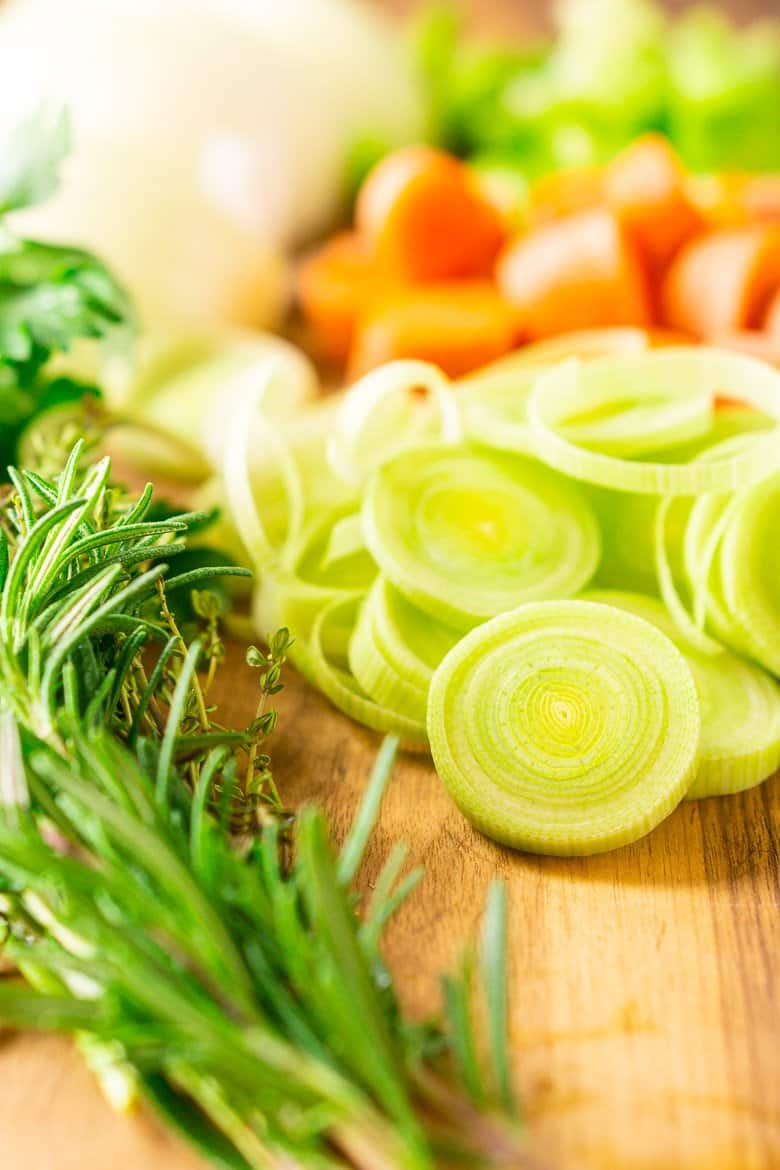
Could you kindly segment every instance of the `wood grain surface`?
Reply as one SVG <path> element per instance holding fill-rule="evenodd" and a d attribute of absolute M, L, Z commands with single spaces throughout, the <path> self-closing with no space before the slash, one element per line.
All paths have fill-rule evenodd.
<path fill-rule="evenodd" d="M 362 879 L 369 884 L 394 840 L 410 844 L 410 864 L 424 864 L 428 874 L 388 933 L 387 953 L 406 1007 L 419 1015 L 431 1010 L 438 1001 L 438 980 L 478 921 L 487 885 L 497 872 L 508 882 L 512 908 L 513 1004 L 511 1021 L 514 1062 L 533 1146 L 558 1170 L 778 1170 L 780 1166 L 780 1014 L 777 991 L 780 968 L 780 778 L 745 796 L 682 805 L 654 834 L 633 846 L 596 859 L 564 861 L 513 854 L 476 835 L 450 802 L 429 762 L 405 756 L 390 789 Z M 202 1164 L 143 1113 L 118 1118 L 105 1104 L 75 1049 L 63 1040 L 0 1034 L 0 1170 L 196 1170 Z M 337 839 L 343 836 L 361 792 L 378 740 L 350 723 L 291 673 L 280 701 L 281 718 L 273 749 L 277 778 L 291 806 L 315 799 L 329 810 Z M 545 6 L 533 0 L 475 0 L 469 7 L 482 27 L 533 27 Z M 229 717 L 244 724 L 254 704 L 240 648 L 232 647 L 225 696 Z M 747 14 L 776 11 L 776 0 L 745 0 L 730 7 Z M 408 0 L 386 0 L 398 12 L 412 7 Z"/>

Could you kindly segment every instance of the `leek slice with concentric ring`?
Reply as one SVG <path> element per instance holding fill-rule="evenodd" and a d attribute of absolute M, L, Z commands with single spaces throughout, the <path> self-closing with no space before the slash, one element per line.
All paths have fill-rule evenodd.
<path fill-rule="evenodd" d="M 376 580 L 364 602 L 349 646 L 349 663 L 353 674 L 369 696 L 382 704 L 424 722 L 426 717 L 428 692 L 434 671 L 444 657 L 459 639 L 460 634 L 436 621 L 412 605 L 380 575 Z"/>
<path fill-rule="evenodd" d="M 435 766 L 458 806 L 480 830 L 497 840 L 522 850 L 561 855 L 591 854 L 619 847 L 646 834 L 671 812 L 687 792 L 695 776 L 700 729 L 699 701 L 690 667 L 672 641 L 647 621 L 613 607 L 585 601 L 549 601 L 526 604 L 473 630 L 449 653 L 434 675 L 429 697 L 428 732 Z"/>
<path fill-rule="evenodd" d="M 599 533 L 592 511 L 576 486 L 534 460 L 438 444 L 411 448 L 382 465 L 364 495 L 363 521 L 366 544 L 383 573 L 408 600 L 443 623 L 466 631 L 481 621 L 532 599 L 570 596 L 581 590 L 592 576 L 599 559 Z"/>
<path fill-rule="evenodd" d="M 780 469 L 771 476 L 740 494 L 728 519 L 720 550 L 720 576 L 723 600 L 728 618 L 737 627 L 739 646 L 774 674 L 780 675 Z"/>
<path fill-rule="evenodd" d="M 583 362 L 572 359 L 544 373 L 535 384 L 528 400 L 528 419 L 535 453 L 548 465 L 576 479 L 623 491 L 670 496 L 739 489 L 759 481 L 778 466 L 780 451 L 780 372 L 762 362 L 745 356 L 712 349 L 681 347 Z M 706 404 L 725 392 L 768 416 L 775 423 L 769 431 L 755 431 L 752 443 L 719 458 L 678 462 L 644 461 L 634 456 L 656 448 L 656 439 L 668 444 L 680 419 L 680 407 L 690 408 L 689 424 Z M 587 442 L 581 445 L 570 431 L 587 421 Z M 611 453 L 623 427 L 624 454 Z M 642 441 L 643 431 L 653 442 Z M 605 444 L 600 450 L 600 432 Z"/>
<path fill-rule="evenodd" d="M 345 392 L 338 407 L 327 449 L 329 462 L 334 473 L 351 485 L 360 486 L 387 458 L 415 443 L 431 438 L 454 443 L 462 434 L 460 414 L 447 378 L 437 366 L 423 361 L 400 360 L 388 363 L 368 373 Z"/>
<path fill-rule="evenodd" d="M 590 590 L 582 599 L 608 604 L 635 614 L 656 626 L 676 643 L 691 668 L 699 697 L 701 720 L 701 734 L 696 777 L 686 796 L 691 799 L 734 793 L 752 787 L 773 775 L 780 766 L 780 685 L 763 670 L 723 648 L 717 656 L 701 653 L 683 641 L 664 605 L 655 599 L 644 595 L 613 590 Z"/>
<path fill-rule="evenodd" d="M 349 643 L 348 658 L 351 672 L 361 687 L 370 698 L 388 708 L 424 724 L 427 712 L 427 689 L 419 687 L 405 677 L 383 651 L 375 637 L 370 606 L 367 601 L 362 607 Z"/>
<path fill-rule="evenodd" d="M 310 640 L 293 645 L 291 659 L 305 677 L 314 685 L 339 709 L 364 726 L 383 733 L 396 732 L 407 746 L 420 748 L 427 746 L 427 735 L 425 722 L 390 708 L 366 695 L 346 664 L 341 664 L 325 647 L 332 638 L 328 628 L 334 620 L 338 627 L 354 627 L 360 602 L 350 599 L 333 601 L 322 609 L 313 623 Z"/>
<path fill-rule="evenodd" d="M 435 620 L 413 605 L 380 574 L 370 592 L 366 603 L 371 609 L 374 637 L 386 656 L 404 676 L 420 689 L 428 690 L 434 671 L 461 636 L 460 632 Z"/>
<path fill-rule="evenodd" d="M 528 398 L 542 371 L 538 368 L 521 368 L 508 371 L 487 372 L 481 377 L 474 376 L 462 382 L 456 392 L 465 436 L 468 440 L 494 449 L 533 455 L 533 441 L 527 414 Z"/>

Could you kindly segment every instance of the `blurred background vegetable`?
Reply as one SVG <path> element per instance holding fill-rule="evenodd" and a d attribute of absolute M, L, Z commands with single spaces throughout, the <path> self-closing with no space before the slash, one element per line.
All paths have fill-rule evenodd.
<path fill-rule="evenodd" d="M 436 5 L 418 25 L 417 58 L 427 85 L 436 140 L 456 153 L 517 167 L 528 177 L 562 167 L 602 163 L 640 132 L 657 129 L 668 133 L 687 165 L 696 169 L 772 169 L 780 165 L 780 23 L 768 17 L 773 7 L 765 6 L 766 17 L 739 29 L 714 5 L 693 6 L 673 18 L 655 0 L 560 0 L 554 9 L 553 38 L 523 44 L 477 41 L 464 35 L 455 5 Z"/>
<path fill-rule="evenodd" d="M 746 350 L 771 361 L 780 360 L 775 302 L 780 296 L 780 174 L 740 175 L 722 172 L 703 178 L 688 171 L 665 135 L 647 131 L 603 165 L 570 168 L 544 174 L 515 190 L 515 206 L 511 213 L 482 170 L 432 147 L 404 147 L 385 157 L 369 173 L 358 191 L 353 232 L 340 232 L 302 263 L 298 283 L 299 302 L 308 325 L 310 345 L 319 357 L 345 364 L 349 379 L 393 358 L 416 358 L 434 362 L 451 376 L 460 376 L 528 342 L 581 329 L 627 326 L 668 331 L 669 340 L 692 338 Z"/>
<path fill-rule="evenodd" d="M 21 222 L 21 231 L 65 238 L 98 250 L 132 289 L 145 316 L 203 318 L 265 325 L 279 321 L 287 286 L 286 249 L 333 223 L 343 197 L 348 158 L 355 143 L 366 133 L 386 149 L 421 134 L 423 105 L 408 62 L 387 24 L 357 0 L 297 0 L 293 5 L 269 0 L 87 0 L 11 0 L 0 9 L 0 130 L 10 128 L 44 96 L 69 105 L 76 145 L 60 195 Z"/>

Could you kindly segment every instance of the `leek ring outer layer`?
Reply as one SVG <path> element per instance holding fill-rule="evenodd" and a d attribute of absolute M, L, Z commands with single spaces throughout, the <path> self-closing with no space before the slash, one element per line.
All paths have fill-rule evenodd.
<path fill-rule="evenodd" d="M 335 601 L 359 601 L 367 592 L 376 574 L 376 569 L 362 543 L 346 544 L 336 550 L 332 546 L 332 534 L 357 515 L 345 507 L 331 509 L 311 519 L 296 539 L 289 542 L 278 559 L 267 566 L 255 593 L 254 622 L 263 634 L 280 626 L 288 627 L 296 638 L 308 640 L 318 613 Z M 349 641 L 349 629 L 330 621 L 325 638 L 325 651 L 344 653 Z"/>
<path fill-rule="evenodd" d="M 473 630 L 448 654 L 434 676 L 429 696 L 428 731 L 435 767 L 461 810 L 483 833 L 515 848 L 554 855 L 586 855 L 616 848 L 644 836 L 672 811 L 687 792 L 695 776 L 700 729 L 699 704 L 691 669 L 670 639 L 643 619 L 612 607 L 584 601 L 550 601 L 526 604 Z"/>
<path fill-rule="evenodd" d="M 237 531 L 256 569 L 262 570 L 274 561 L 278 552 L 265 526 L 256 502 L 251 477 L 252 452 L 259 443 L 277 462 L 288 508 L 288 540 L 297 535 L 302 527 L 304 515 L 304 494 L 302 478 L 289 445 L 279 428 L 265 417 L 262 411 L 263 401 L 271 392 L 274 382 L 283 376 L 283 370 L 270 359 L 265 366 L 250 376 L 244 375 L 235 392 L 234 410 L 227 425 L 222 466 L 222 473 L 225 496 Z"/>
<path fill-rule="evenodd" d="M 426 718 L 428 690 L 435 669 L 459 638 L 459 633 L 441 625 L 414 607 L 380 575 L 369 592 L 361 609 L 349 646 L 349 662 L 352 673 L 369 696 L 384 705 L 424 722 Z"/>
<path fill-rule="evenodd" d="M 533 442 L 527 416 L 527 402 L 534 384 L 545 370 L 568 358 L 594 359 L 613 354 L 640 352 L 649 348 L 649 336 L 644 330 L 628 327 L 614 327 L 601 329 L 575 331 L 529 345 L 495 361 L 460 380 L 455 386 L 465 436 L 471 441 L 496 449 L 533 454 Z"/>
<path fill-rule="evenodd" d="M 576 486 L 535 461 L 495 452 L 481 452 L 438 444 L 413 447 L 384 464 L 375 475 L 364 496 L 363 525 L 366 544 L 383 573 L 408 600 L 443 623 L 464 631 L 484 620 L 534 599 L 571 596 L 583 589 L 597 567 L 600 551 L 599 531 L 591 509 Z"/>
<path fill-rule="evenodd" d="M 304 676 L 311 682 L 338 708 L 364 726 L 383 733 L 393 732 L 398 734 L 403 742 L 411 746 L 425 746 L 427 742 L 425 722 L 387 707 L 366 695 L 352 674 L 332 661 L 326 649 L 328 638 L 328 626 L 335 618 L 340 626 L 347 622 L 354 627 L 356 607 L 360 603 L 347 599 L 334 601 L 321 610 L 314 622 L 310 642 L 293 645 L 292 660 Z"/>
<path fill-rule="evenodd" d="M 686 796 L 692 799 L 733 793 L 752 787 L 773 775 L 780 765 L 780 686 L 765 671 L 722 648 L 717 656 L 699 652 L 695 647 L 686 645 L 664 605 L 656 599 L 645 595 L 614 590 L 595 591 L 591 589 L 582 599 L 612 605 L 643 618 L 667 634 L 683 653 L 692 671 L 700 702 L 701 733 L 696 777 Z"/>
<path fill-rule="evenodd" d="M 640 354 L 610 357 L 583 363 L 574 358 L 544 373 L 535 384 L 528 401 L 528 417 L 535 453 L 548 465 L 575 478 L 617 490 L 664 495 L 695 495 L 710 491 L 724 491 L 752 485 L 777 468 L 780 458 L 780 373 L 761 361 L 741 355 L 707 348 L 680 347 Z M 595 422 L 587 430 L 592 446 L 581 446 L 566 435 L 568 427 L 582 419 L 594 420 L 602 413 L 609 424 L 609 439 L 614 445 L 616 413 L 627 416 L 632 434 L 637 432 L 637 410 L 647 410 L 646 422 L 663 434 L 668 411 L 674 415 L 681 400 L 700 401 L 704 394 L 714 397 L 725 392 L 766 414 L 776 424 L 769 432 L 756 432 L 753 444 L 719 459 L 678 462 L 645 462 L 620 457 L 598 450 L 598 427 Z"/>
<path fill-rule="evenodd" d="M 350 669 L 357 682 L 369 697 L 387 708 L 408 716 L 424 724 L 427 711 L 427 690 L 419 687 L 405 678 L 383 651 L 374 634 L 372 616 L 368 603 L 363 604 L 349 643 L 348 656 Z"/>
<path fill-rule="evenodd" d="M 345 392 L 340 403 L 327 449 L 328 460 L 334 473 L 352 486 L 359 486 L 388 458 L 409 446 L 424 439 L 439 438 L 443 441 L 457 442 L 462 436 L 460 412 L 446 376 L 437 366 L 424 361 L 401 360 L 391 362 L 368 373 Z"/>
<path fill-rule="evenodd" d="M 723 599 L 728 618 L 739 630 L 738 642 L 744 650 L 774 674 L 780 675 L 780 469 L 773 475 L 739 495 L 730 514 L 720 550 L 720 564 Z"/>

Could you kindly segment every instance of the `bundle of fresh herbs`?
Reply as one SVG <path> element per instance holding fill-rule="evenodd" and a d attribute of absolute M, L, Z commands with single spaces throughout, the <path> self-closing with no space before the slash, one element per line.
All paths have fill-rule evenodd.
<path fill-rule="evenodd" d="M 266 702 L 278 691 L 290 639 L 285 629 L 269 638 L 267 651 L 249 648 L 247 663 L 259 671 L 258 708 L 249 728 L 223 727 L 208 695 L 224 653 L 219 630 L 221 602 L 208 583 L 239 569 L 208 565 L 170 574 L 199 515 L 152 517 L 152 487 L 134 499 L 112 482 L 110 465 L 79 440 L 56 472 L 10 468 L 0 507 L 0 947 L 21 974 L 0 984 L 0 1019 L 9 1025 L 75 1032 L 114 1100 L 123 1103 L 138 1092 L 153 1102 L 219 1167 L 409 1170 L 459 1163 L 523 1165 L 507 1052 L 504 895 L 500 885 L 491 890 L 480 947 L 468 950 L 460 973 L 444 980 L 444 1019 L 415 1024 L 402 1015 L 379 948 L 384 926 L 420 874 L 402 876 L 404 849 L 396 846 L 365 905 L 352 886 L 396 751 L 392 737 L 383 746 L 361 811 L 340 856 L 334 855 L 321 811 L 305 807 L 294 821 L 281 808 L 263 745 L 277 718 Z M 0 282 L 0 339 L 7 400 L 31 416 L 47 397 L 49 359 L 78 336 L 98 337 L 127 321 L 127 302 L 110 277 L 92 258 L 51 248 L 61 267 L 40 266 L 37 246 L 6 238 L 6 272 L 15 256 L 16 278 Z M 50 184 L 43 156 L 56 163 L 60 153 L 58 133 L 0 169 L 0 205 L 9 208 Z M 471 980 L 481 974 L 484 1028 L 476 1026 Z M 192 620 L 182 628 L 173 599 L 189 594 Z"/>

